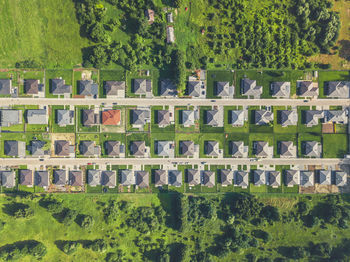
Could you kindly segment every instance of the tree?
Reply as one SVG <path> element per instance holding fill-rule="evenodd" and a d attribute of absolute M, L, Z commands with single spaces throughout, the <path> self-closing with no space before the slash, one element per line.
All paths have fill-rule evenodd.
<path fill-rule="evenodd" d="M 94 67 L 99 68 L 108 64 L 108 56 L 106 51 L 106 47 L 101 45 L 96 45 L 98 46 L 94 46 L 91 53 L 88 58 L 88 60 Z"/>
<path fill-rule="evenodd" d="M 106 43 L 110 42 L 111 39 L 109 35 L 106 31 L 104 27 L 101 23 L 96 23 L 91 27 L 90 32 L 90 36 L 91 40 L 97 43 Z"/>

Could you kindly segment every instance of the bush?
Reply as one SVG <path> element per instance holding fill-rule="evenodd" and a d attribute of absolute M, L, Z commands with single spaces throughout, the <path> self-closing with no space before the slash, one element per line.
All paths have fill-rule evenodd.
<path fill-rule="evenodd" d="M 13 202 L 14 203 L 4 205 L 3 212 L 10 216 L 14 217 L 15 218 L 28 218 L 34 215 L 34 213 L 33 209 L 29 207 L 30 206 L 26 204 Z"/>
<path fill-rule="evenodd" d="M 262 239 L 265 243 L 271 240 L 271 236 L 268 232 L 261 230 L 256 230 L 252 231 L 252 234 L 254 237 Z"/>
<path fill-rule="evenodd" d="M 60 215 L 60 222 L 67 226 L 71 225 L 74 221 L 76 218 L 78 214 L 78 212 L 74 210 L 69 209 L 64 209 Z"/>
<path fill-rule="evenodd" d="M 24 241 L 21 241 L 6 245 L 1 247 L 0 250 L 0 258 L 3 260 L 18 260 L 25 256 L 30 255 L 34 257 L 38 260 L 45 256 L 47 252 L 47 250 L 45 246 L 40 242 L 33 240 L 28 240 Z"/>
<path fill-rule="evenodd" d="M 74 241 L 66 241 L 63 245 L 62 247 L 62 251 L 67 254 L 71 254 L 76 251 L 76 250 L 78 246 L 78 242 Z"/>

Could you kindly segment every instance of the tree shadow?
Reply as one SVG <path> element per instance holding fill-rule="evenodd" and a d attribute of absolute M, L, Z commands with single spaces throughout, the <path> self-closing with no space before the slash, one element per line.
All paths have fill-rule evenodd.
<path fill-rule="evenodd" d="M 21 203 L 19 203 L 13 202 L 15 203 L 5 204 L 3 207 L 2 211 L 6 214 L 10 216 L 15 216 L 17 212 L 21 210 L 25 210 L 29 208 L 29 205 Z"/>
<path fill-rule="evenodd" d="M 346 59 L 348 61 L 350 61 L 350 41 L 348 40 L 340 40 L 339 42 L 340 46 L 339 55 L 340 57 Z"/>
<path fill-rule="evenodd" d="M 166 193 L 158 193 L 158 197 L 160 201 L 162 207 L 167 214 L 165 222 L 166 226 L 173 229 L 178 230 L 180 229 L 181 225 L 181 221 L 180 217 L 181 211 L 181 194 L 178 192 L 172 191 L 170 191 Z"/>

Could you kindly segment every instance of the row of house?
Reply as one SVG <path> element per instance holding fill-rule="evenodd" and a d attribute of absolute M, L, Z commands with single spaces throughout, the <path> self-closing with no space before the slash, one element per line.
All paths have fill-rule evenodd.
<path fill-rule="evenodd" d="M 23 123 L 23 115 L 22 110 L 8 109 L 1 109 L 0 112 L 0 126 L 7 127 L 14 125 L 21 124 Z M 47 110 L 45 109 L 30 109 L 26 110 L 25 115 L 26 123 L 31 124 L 38 124 L 47 125 L 49 117 L 48 118 Z"/>

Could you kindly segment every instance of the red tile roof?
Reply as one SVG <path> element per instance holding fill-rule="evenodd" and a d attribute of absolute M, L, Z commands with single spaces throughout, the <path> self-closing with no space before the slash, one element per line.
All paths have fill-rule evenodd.
<path fill-rule="evenodd" d="M 121 114 L 120 110 L 108 110 L 103 112 L 102 113 L 102 124 L 105 125 L 119 125 L 120 123 L 121 118 Z"/>

